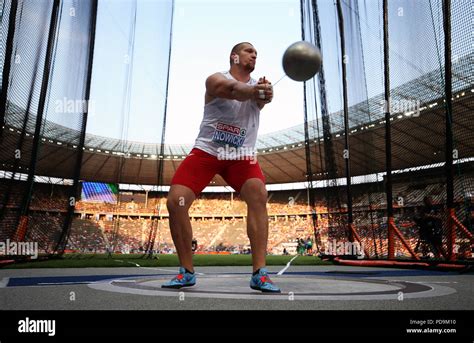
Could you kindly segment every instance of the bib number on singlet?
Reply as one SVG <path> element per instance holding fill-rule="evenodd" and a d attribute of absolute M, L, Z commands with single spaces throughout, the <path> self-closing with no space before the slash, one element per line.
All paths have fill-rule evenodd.
<path fill-rule="evenodd" d="M 244 143 L 246 135 L 247 129 L 243 128 L 219 122 L 218 122 L 214 131 L 212 141 L 221 144 L 225 145 L 226 144 L 235 147 L 242 147 Z"/>

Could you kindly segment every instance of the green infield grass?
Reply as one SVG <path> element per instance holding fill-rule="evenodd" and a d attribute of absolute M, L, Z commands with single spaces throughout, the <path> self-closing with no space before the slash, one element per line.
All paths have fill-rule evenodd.
<path fill-rule="evenodd" d="M 35 261 L 13 263 L 2 267 L 15 269 L 22 268 L 75 268 L 98 267 L 174 267 L 179 266 L 177 255 L 154 255 L 156 258 L 148 258 L 141 254 L 114 254 L 110 257 L 106 254 L 66 254 L 60 257 L 46 259 L 40 258 Z M 194 266 L 251 266 L 251 255 L 194 255 Z M 299 256 L 292 261 L 292 265 L 328 265 L 332 263 L 313 256 Z M 267 266 L 279 265 L 277 266 L 286 265 L 295 256 L 278 256 L 268 255 L 267 260 Z"/>

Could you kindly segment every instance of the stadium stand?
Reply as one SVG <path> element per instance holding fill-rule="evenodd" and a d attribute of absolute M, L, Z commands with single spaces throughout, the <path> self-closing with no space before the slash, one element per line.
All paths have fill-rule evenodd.
<path fill-rule="evenodd" d="M 140 191 L 120 196 L 118 203 L 78 201 L 66 249 L 83 253 L 103 253 L 109 251 L 125 253 L 142 253 L 148 239 L 153 220 L 159 221 L 155 250 L 165 254 L 175 252 L 169 229 L 168 214 L 166 207 L 166 193 L 149 193 L 147 197 Z M 203 193 L 193 204 L 190 209 L 194 235 L 198 242 L 197 253 L 216 251 L 226 251 L 232 253 L 246 253 L 250 247 L 246 231 L 246 204 L 237 196 L 231 197 L 230 193 Z M 285 191 L 270 191 L 268 196 L 269 230 L 268 253 L 281 254 L 284 246 L 299 239 L 314 236 L 310 209 L 306 204 L 306 190 L 289 190 Z M 40 243 L 40 252 L 50 252 L 58 238 L 59 231 L 50 229 L 60 227 L 66 208 L 67 195 L 64 186 L 37 183 L 31 207 L 32 212 L 27 239 L 45 243 Z M 384 218 L 385 199 L 383 191 L 377 192 L 381 185 L 374 184 L 360 184 L 354 186 L 354 223 L 363 237 L 372 237 L 369 249 L 380 252 L 386 250 L 386 223 L 375 218 Z M 416 184 L 405 182 L 402 176 L 394 188 L 394 199 L 404 199 L 400 204 L 396 203 L 395 222 L 412 246 L 416 246 L 419 237 L 418 228 L 413 219 L 423 204 L 423 197 L 428 193 L 436 198 L 443 193 L 444 184 L 440 180 L 423 178 Z M 335 239 L 342 240 L 346 238 L 345 231 L 334 225 L 334 218 L 338 217 L 337 209 L 327 207 L 323 200 L 322 189 L 317 196 L 317 250 L 325 251 L 328 243 Z M 21 189 L 24 185 L 22 181 L 13 181 L 12 187 L 13 191 L 5 209 L 5 223 L 9 215 L 15 218 L 14 214 L 19 208 Z M 469 203 L 473 209 L 474 189 L 466 188 L 463 194 L 455 194 L 459 205 Z M 471 211 L 467 216 L 460 211 L 460 217 L 472 233 L 474 222 Z M 373 187 L 370 202 L 367 198 L 367 187 Z M 0 192 L 7 188 L 7 184 L 3 179 L 0 183 Z M 4 239 L 8 238 L 6 230 L 1 230 Z M 466 185 L 472 185 L 472 174 Z M 469 244 L 461 240 L 458 244 Z"/>

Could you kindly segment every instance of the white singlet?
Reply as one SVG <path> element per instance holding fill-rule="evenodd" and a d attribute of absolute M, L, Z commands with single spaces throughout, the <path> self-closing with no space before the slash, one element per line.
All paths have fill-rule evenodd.
<path fill-rule="evenodd" d="M 255 147 L 259 122 L 260 111 L 255 100 L 240 101 L 221 98 L 215 98 L 204 106 L 204 114 L 199 133 L 195 143 L 194 147 L 202 150 L 212 155 L 216 156 L 220 155 L 224 149 L 228 149 L 235 150 L 238 155 L 245 156 L 251 156 L 255 155 Z M 228 79 L 236 80 L 228 71 L 220 72 Z M 254 85 L 258 82 L 251 77 L 247 85 Z"/>

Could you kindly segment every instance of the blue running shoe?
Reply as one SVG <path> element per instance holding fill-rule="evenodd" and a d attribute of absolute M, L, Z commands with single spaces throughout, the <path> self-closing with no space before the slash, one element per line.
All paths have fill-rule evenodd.
<path fill-rule="evenodd" d="M 194 286 L 196 282 L 196 278 L 195 274 L 193 274 L 186 272 L 185 268 L 181 267 L 180 266 L 179 272 L 180 273 L 176 276 L 170 281 L 166 283 L 161 286 L 162 288 L 166 288 L 179 289 L 183 287 L 189 287 Z"/>
<path fill-rule="evenodd" d="M 250 287 L 255 290 L 258 290 L 263 292 L 272 293 L 281 293 L 280 289 L 272 282 L 268 275 L 268 272 L 266 268 L 260 268 L 259 273 L 255 275 L 252 275 L 250 282 Z"/>

